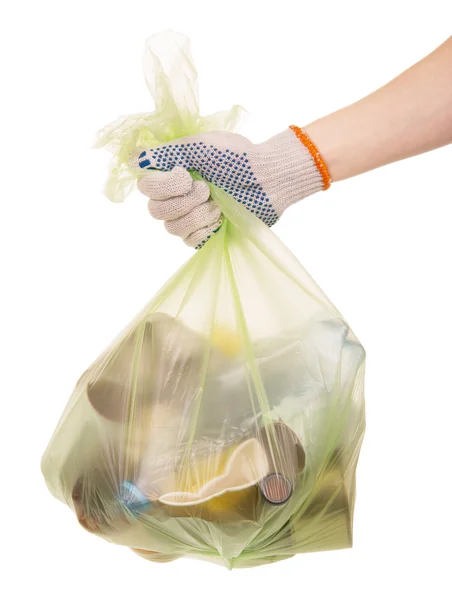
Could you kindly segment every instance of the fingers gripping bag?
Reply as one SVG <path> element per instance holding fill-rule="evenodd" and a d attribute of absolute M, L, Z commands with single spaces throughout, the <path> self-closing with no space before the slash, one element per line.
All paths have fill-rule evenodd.
<path fill-rule="evenodd" d="M 183 556 L 210 560 L 229 568 L 259 566 L 301 553 L 351 547 L 355 491 L 355 472 L 365 426 L 363 388 L 365 352 L 345 321 L 291 253 L 267 226 L 224 191 L 209 183 L 212 197 L 222 211 L 222 226 L 168 282 L 80 378 L 43 457 L 42 470 L 51 493 L 72 508 L 80 524 L 95 535 L 124 546 L 151 561 L 166 562 Z M 155 112 L 123 117 L 100 132 L 99 143 L 115 155 L 107 192 L 112 200 L 123 201 L 143 171 L 129 166 L 130 157 L 138 150 L 196 133 L 233 128 L 239 116 L 240 108 L 203 118 L 198 111 L 197 80 L 186 37 L 176 34 L 159 34 L 148 41 L 145 52 L 146 78 L 156 104 Z"/>

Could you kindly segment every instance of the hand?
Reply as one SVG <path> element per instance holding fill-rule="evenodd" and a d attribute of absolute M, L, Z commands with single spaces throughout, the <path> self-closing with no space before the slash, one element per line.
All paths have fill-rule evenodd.
<path fill-rule="evenodd" d="M 183 238 L 186 244 L 199 248 L 221 226 L 221 212 L 210 197 L 209 185 L 202 181 L 193 181 L 187 170 L 197 171 L 204 179 L 226 191 L 269 226 L 273 225 L 289 205 L 319 190 L 324 189 L 324 180 L 309 150 L 297 137 L 295 131 L 289 129 L 261 144 L 254 144 L 241 135 L 218 131 L 191 136 L 140 152 L 132 159 L 132 166 L 150 171 L 139 180 L 138 189 L 149 198 L 149 211 L 153 217 L 164 220 L 167 231 Z"/>

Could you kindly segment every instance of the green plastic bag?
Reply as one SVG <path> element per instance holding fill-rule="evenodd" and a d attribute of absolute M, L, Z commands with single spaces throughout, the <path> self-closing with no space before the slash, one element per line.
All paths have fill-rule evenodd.
<path fill-rule="evenodd" d="M 42 469 L 50 491 L 74 510 L 80 523 L 89 531 L 112 542 L 127 546 L 148 560 L 163 562 L 186 556 L 210 560 L 231 568 L 255 566 L 287 558 L 297 553 L 351 547 L 356 466 L 365 426 L 363 388 L 365 352 L 345 321 L 298 262 L 270 229 L 223 191 L 211 185 L 212 196 L 224 213 L 220 230 L 184 265 L 113 343 L 80 378 L 43 458 Z M 102 131 L 98 142 L 113 152 L 114 162 L 107 190 L 110 199 L 121 201 L 132 188 L 138 175 L 127 164 L 133 151 L 197 132 L 233 128 L 240 114 L 240 108 L 208 117 L 199 116 L 196 77 L 186 37 L 167 33 L 150 39 L 146 47 L 147 82 L 155 100 L 156 112 L 122 118 Z"/>

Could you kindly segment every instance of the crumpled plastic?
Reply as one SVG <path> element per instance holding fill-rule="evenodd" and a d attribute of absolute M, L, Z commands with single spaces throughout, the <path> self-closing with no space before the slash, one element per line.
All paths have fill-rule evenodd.
<path fill-rule="evenodd" d="M 72 508 L 83 528 L 109 541 L 132 548 L 139 555 L 151 561 L 164 562 L 186 556 L 212 561 L 230 568 L 255 566 L 284 559 L 299 553 L 351 547 L 356 467 L 365 427 L 364 406 L 364 350 L 346 322 L 292 254 L 267 227 L 225 192 L 210 184 L 211 195 L 223 213 L 222 227 L 168 282 L 80 378 L 43 457 L 42 470 L 51 493 Z M 196 75 L 187 38 L 178 34 L 160 34 L 147 41 L 145 57 L 146 81 L 155 101 L 155 111 L 121 118 L 101 131 L 98 142 L 114 154 L 106 193 L 113 201 L 122 201 L 135 185 L 137 174 L 129 165 L 129 156 L 136 150 L 198 132 L 234 128 L 242 110 L 238 107 L 204 118 L 199 113 Z"/>

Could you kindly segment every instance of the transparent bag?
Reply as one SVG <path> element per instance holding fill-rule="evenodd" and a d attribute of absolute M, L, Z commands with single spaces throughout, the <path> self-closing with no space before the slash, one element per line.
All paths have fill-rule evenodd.
<path fill-rule="evenodd" d="M 210 560 L 231 568 L 254 566 L 287 558 L 297 553 L 351 547 L 356 466 L 365 426 L 363 387 L 365 352 L 345 321 L 291 253 L 266 226 L 221 189 L 208 185 L 224 216 L 221 228 L 169 281 L 157 295 L 81 377 L 43 457 L 42 468 L 50 492 L 73 509 L 80 523 L 89 531 L 112 542 L 132 548 L 140 556 L 161 563 L 185 556 Z M 122 200 L 132 188 L 137 175 L 127 165 L 132 151 L 202 131 L 233 128 L 241 109 L 202 118 L 198 111 L 196 78 L 186 37 L 169 33 L 149 39 L 146 48 L 147 81 L 156 103 L 156 111 L 123 118 L 101 131 L 99 142 L 115 154 L 107 192 L 112 200 Z"/>

